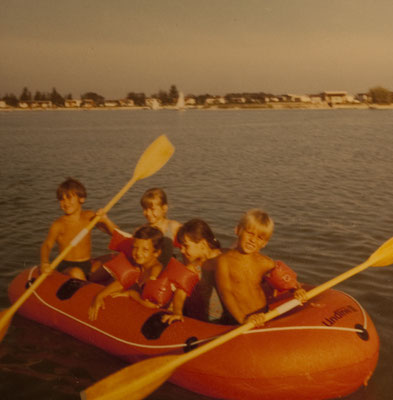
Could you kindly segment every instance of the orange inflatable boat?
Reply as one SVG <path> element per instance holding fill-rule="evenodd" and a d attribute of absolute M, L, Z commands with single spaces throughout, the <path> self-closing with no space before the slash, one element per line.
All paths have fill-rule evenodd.
<path fill-rule="evenodd" d="M 305 305 L 267 323 L 263 329 L 255 329 L 228 342 L 178 368 L 170 380 L 174 383 L 191 391 L 215 398 L 228 399 L 260 399 L 264 400 L 325 399 L 348 395 L 367 383 L 376 366 L 379 352 L 379 338 L 370 317 L 357 301 L 345 293 L 334 290 L 327 290 Z M 186 317 L 184 323 L 177 322 L 169 326 L 161 322 L 162 311 L 148 309 L 128 298 L 106 298 L 106 308 L 100 311 L 99 318 L 92 323 L 88 318 L 88 308 L 94 297 L 103 287 L 98 284 L 76 280 L 54 271 L 29 298 L 18 311 L 21 315 L 66 333 L 80 340 L 98 347 L 129 362 L 135 362 L 151 356 L 184 352 L 228 331 L 234 327 L 203 322 Z M 14 302 L 38 274 L 37 267 L 20 272 L 9 287 L 9 299 Z"/>

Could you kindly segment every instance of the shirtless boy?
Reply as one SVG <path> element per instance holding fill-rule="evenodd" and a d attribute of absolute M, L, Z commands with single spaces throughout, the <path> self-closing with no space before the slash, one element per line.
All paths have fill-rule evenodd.
<path fill-rule="evenodd" d="M 261 286 L 262 279 L 267 272 L 274 268 L 275 264 L 272 259 L 264 255 L 260 254 L 260 250 L 266 246 L 273 232 L 274 226 L 273 220 L 266 213 L 256 208 L 245 213 L 237 226 L 235 231 L 238 238 L 236 247 L 221 255 L 218 259 L 218 264 L 216 272 L 216 284 L 221 298 L 226 308 L 238 323 L 245 323 L 248 317 L 252 314 L 258 312 L 263 312 L 267 304 L 266 296 Z"/>
<path fill-rule="evenodd" d="M 50 228 L 47 236 L 41 247 L 41 272 L 50 272 L 50 253 L 56 243 L 58 246 L 59 252 L 63 251 L 81 230 L 87 226 L 96 215 L 94 211 L 81 209 L 87 196 L 85 188 L 80 182 L 75 179 L 69 178 L 57 187 L 57 198 L 64 213 L 64 215 L 54 221 Z M 91 232 L 89 232 L 79 243 L 72 248 L 65 258 L 59 265 L 57 270 L 67 274 L 75 278 L 85 280 L 90 271 L 91 265 Z M 111 234 L 117 226 L 104 214 L 97 226 L 99 229 Z"/>

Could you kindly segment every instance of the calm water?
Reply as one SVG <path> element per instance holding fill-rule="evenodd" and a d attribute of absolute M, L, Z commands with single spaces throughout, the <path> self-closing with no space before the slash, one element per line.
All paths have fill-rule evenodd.
<path fill-rule="evenodd" d="M 163 169 L 153 176 L 136 184 L 108 215 L 125 230 L 131 231 L 144 221 L 139 204 L 140 195 L 149 187 L 160 186 L 167 191 L 170 203 L 170 217 L 181 221 L 200 216 L 209 222 L 224 246 L 232 244 L 234 226 L 243 211 L 255 207 L 265 208 L 276 221 L 276 231 L 265 252 L 270 256 L 282 259 L 294 268 L 303 282 L 319 284 L 362 262 L 387 239 L 393 236 L 393 195 L 391 150 L 393 146 L 393 111 L 346 110 L 320 111 L 282 110 L 241 111 L 102 111 L 19 112 L 0 113 L 0 222 L 0 286 L 0 307 L 8 307 L 7 285 L 20 270 L 39 262 L 39 248 L 50 224 L 60 213 L 55 194 L 56 186 L 68 176 L 76 177 L 86 184 L 88 192 L 86 207 L 93 209 L 103 207 L 131 177 L 136 162 L 143 151 L 159 134 L 166 133 L 176 148 L 175 156 Z M 79 399 L 79 391 L 95 381 L 124 366 L 122 362 L 63 334 L 17 316 L 0 348 L 0 386 L 2 399 Z M 391 400 L 393 351 L 391 339 L 393 332 L 393 267 L 371 268 L 339 285 L 338 288 L 354 296 L 371 315 L 381 338 L 381 352 L 377 369 L 368 386 L 347 398 L 351 400 Z M 150 400 L 204 398 L 166 383 Z M 105 252 L 108 241 L 104 234 L 96 232 L 93 239 L 95 256 Z"/>

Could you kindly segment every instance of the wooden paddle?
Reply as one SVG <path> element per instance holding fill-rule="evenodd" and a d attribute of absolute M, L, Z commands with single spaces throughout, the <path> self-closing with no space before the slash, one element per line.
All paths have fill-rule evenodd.
<path fill-rule="evenodd" d="M 145 360 L 134 364 L 121 370 L 94 384 L 81 393 L 81 400 L 121 400 L 127 398 L 135 400 L 142 399 L 155 390 L 170 377 L 177 367 L 238 336 L 250 330 L 255 327 L 255 322 L 248 322 L 211 341 L 208 343 L 182 355 L 168 355 L 151 358 Z M 306 292 L 306 301 L 337 284 L 371 266 L 386 266 L 393 263 L 393 237 L 380 247 L 363 263 L 332 279 L 325 283 Z M 265 322 L 266 322 L 293 309 L 301 304 L 300 300 L 294 299 L 281 305 L 275 309 L 265 314 L 261 314 Z"/>
<path fill-rule="evenodd" d="M 132 177 L 128 183 L 117 193 L 103 209 L 102 213 L 106 214 L 115 204 L 133 185 L 137 181 L 148 177 L 152 175 L 164 166 L 174 153 L 174 148 L 165 135 L 162 135 L 152 142 L 140 157 L 136 166 Z M 2 340 L 8 329 L 12 317 L 22 304 L 58 265 L 65 257 L 89 232 L 97 223 L 102 216 L 97 215 L 70 243 L 53 261 L 50 265 L 49 271 L 40 275 L 34 282 L 12 306 L 0 313 L 0 341 Z"/>

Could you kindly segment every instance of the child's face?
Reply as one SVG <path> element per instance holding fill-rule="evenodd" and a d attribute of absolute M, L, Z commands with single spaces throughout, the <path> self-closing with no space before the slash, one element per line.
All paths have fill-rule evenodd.
<path fill-rule="evenodd" d="M 146 239 L 134 238 L 132 253 L 133 258 L 136 263 L 140 265 L 146 265 L 150 263 L 156 259 L 158 255 L 158 251 L 154 247 L 151 239 Z"/>
<path fill-rule="evenodd" d="M 235 230 L 238 236 L 238 243 L 237 245 L 238 249 L 241 253 L 248 254 L 256 253 L 266 246 L 270 238 L 271 234 L 270 230 L 268 230 L 255 224 L 251 224 L 246 227 L 239 227 Z"/>
<path fill-rule="evenodd" d="M 166 218 L 166 214 L 168 210 L 168 206 L 166 205 L 162 205 L 160 199 L 154 199 L 151 203 L 149 208 L 143 209 L 143 213 L 149 224 L 152 225 L 156 224 Z"/>
<path fill-rule="evenodd" d="M 204 261 L 205 257 L 206 243 L 205 239 L 198 242 L 196 242 L 192 241 L 187 235 L 184 238 L 183 243 L 181 247 L 181 252 L 186 258 L 189 262 Z"/>
<path fill-rule="evenodd" d="M 60 205 L 60 207 L 63 211 L 65 215 L 71 215 L 77 212 L 79 212 L 82 207 L 82 205 L 86 199 L 78 197 L 75 193 L 71 192 L 70 193 L 64 194 L 62 199 L 59 201 Z"/>

